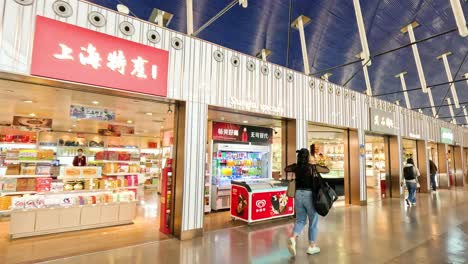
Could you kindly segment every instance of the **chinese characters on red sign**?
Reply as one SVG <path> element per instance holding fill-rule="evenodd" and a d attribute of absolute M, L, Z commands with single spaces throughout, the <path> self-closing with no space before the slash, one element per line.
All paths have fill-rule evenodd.
<path fill-rule="evenodd" d="M 215 122 L 213 122 L 212 136 L 213 140 L 218 141 L 236 142 L 265 143 L 272 143 L 272 129 L 270 128 L 257 127 L 247 126 L 243 126 L 234 124 Z"/>
<path fill-rule="evenodd" d="M 155 48 L 72 25 L 43 17 L 37 16 L 31 73 L 34 75 L 88 84 L 137 92 L 160 96 L 167 96 L 168 52 Z"/>

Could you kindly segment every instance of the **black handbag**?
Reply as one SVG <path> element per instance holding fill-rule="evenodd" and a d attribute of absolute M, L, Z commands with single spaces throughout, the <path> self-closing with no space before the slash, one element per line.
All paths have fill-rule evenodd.
<path fill-rule="evenodd" d="M 328 184 L 328 183 L 323 180 L 320 174 L 316 170 L 315 166 L 312 166 L 312 174 L 314 178 L 314 183 L 318 185 L 314 188 L 313 199 L 313 204 L 315 209 L 318 214 L 322 216 L 326 216 L 332 207 L 334 202 L 339 198 L 336 193 Z"/>

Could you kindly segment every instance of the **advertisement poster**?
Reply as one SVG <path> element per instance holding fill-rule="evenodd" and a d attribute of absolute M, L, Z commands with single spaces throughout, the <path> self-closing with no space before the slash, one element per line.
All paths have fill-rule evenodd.
<path fill-rule="evenodd" d="M 124 135 L 131 135 L 135 134 L 135 127 L 133 126 L 122 125 L 116 124 L 108 124 L 108 131 L 109 131 L 115 135 L 119 136 Z"/>
<path fill-rule="evenodd" d="M 248 205 L 248 201 L 249 197 L 247 189 L 245 187 L 233 184 L 231 187 L 231 215 L 245 220 L 247 221 L 248 219 L 248 209 L 249 211 Z"/>
<path fill-rule="evenodd" d="M 88 107 L 79 105 L 71 105 L 70 108 L 70 117 L 74 119 L 88 119 L 102 121 L 110 121 L 115 120 L 115 112 L 111 110 L 107 109 L 101 108 Z"/>
<path fill-rule="evenodd" d="M 294 214 L 294 199 L 287 196 L 285 191 L 273 191 L 275 192 L 259 193 L 252 193 L 252 212 L 251 217 L 253 221 L 276 217 L 281 216 L 286 216 Z"/>
<path fill-rule="evenodd" d="M 31 68 L 31 75 L 51 78 L 104 87 L 112 88 L 134 92 L 167 97 L 167 89 L 169 52 L 164 50 L 109 35 L 41 16 L 36 16 L 36 23 Z"/>
<path fill-rule="evenodd" d="M 52 127 L 52 119 L 44 118 L 26 117 L 18 116 L 14 116 L 13 119 L 13 126 L 16 126 L 25 127 L 32 130 L 50 130 Z"/>
<path fill-rule="evenodd" d="M 273 129 L 269 128 L 248 126 L 226 123 L 217 122 L 213 122 L 212 138 L 216 141 L 234 142 L 257 143 L 267 143 L 271 144 L 273 137 Z"/>

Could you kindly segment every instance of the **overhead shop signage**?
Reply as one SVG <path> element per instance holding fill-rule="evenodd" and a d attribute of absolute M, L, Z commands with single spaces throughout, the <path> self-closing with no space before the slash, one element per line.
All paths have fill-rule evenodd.
<path fill-rule="evenodd" d="M 453 134 L 452 130 L 448 128 L 441 128 L 441 143 L 448 144 L 453 144 L 454 137 Z"/>
<path fill-rule="evenodd" d="M 159 96 L 167 96 L 168 62 L 169 55 L 167 51 L 155 48 L 76 26 L 43 17 L 37 15 L 32 60 L 31 75 L 39 76 L 75 82 L 142 93 Z"/>
<path fill-rule="evenodd" d="M 273 133 L 273 129 L 269 128 L 248 126 L 226 123 L 217 122 L 213 122 L 212 136 L 213 140 L 218 141 L 233 142 L 256 143 L 272 143 Z"/>
<path fill-rule="evenodd" d="M 370 125 L 371 131 L 376 132 L 378 132 L 388 134 L 395 134 L 397 133 L 396 122 L 394 118 L 394 114 L 392 112 L 388 112 L 378 109 L 374 108 L 370 108 Z"/>
<path fill-rule="evenodd" d="M 229 101 L 229 105 L 234 108 L 235 108 L 252 112 L 258 112 L 267 114 L 276 115 L 280 116 L 284 114 L 284 108 L 279 106 L 271 106 L 263 104 L 261 104 L 252 100 L 241 100 L 235 97 L 231 97 Z"/>
<path fill-rule="evenodd" d="M 38 131 L 43 130 L 47 131 L 52 129 L 52 119 L 46 118 L 27 117 L 19 116 L 14 116 L 12 125 L 17 127 L 21 127 L 25 128 L 29 130 L 34 130 Z"/>
<path fill-rule="evenodd" d="M 112 110 L 101 108 L 90 107 L 78 105 L 71 105 L 70 108 L 70 117 L 74 119 L 88 119 L 102 121 L 110 121 L 115 120 L 115 112 Z"/>

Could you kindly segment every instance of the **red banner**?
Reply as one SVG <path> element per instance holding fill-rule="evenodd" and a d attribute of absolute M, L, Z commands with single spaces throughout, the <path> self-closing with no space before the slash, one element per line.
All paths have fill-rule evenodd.
<path fill-rule="evenodd" d="M 213 122 L 212 135 L 213 140 L 218 141 L 254 143 L 272 143 L 272 137 L 273 131 L 271 128 L 257 127 L 249 126 L 245 126 L 234 124 L 227 123 Z"/>
<path fill-rule="evenodd" d="M 166 51 L 90 30 L 37 15 L 32 59 L 31 74 L 34 75 L 87 84 L 112 88 L 160 96 L 167 96 L 168 62 L 169 53 Z"/>
<path fill-rule="evenodd" d="M 248 203 L 249 197 L 249 195 L 247 190 L 245 187 L 237 185 L 232 185 L 231 188 L 231 215 L 245 220 L 246 221 L 248 220 L 249 202 Z"/>
<path fill-rule="evenodd" d="M 271 218 L 279 216 L 286 216 L 294 214 L 294 199 L 290 198 L 286 195 L 286 191 L 275 191 L 273 192 L 257 193 L 253 193 L 252 196 L 251 220 L 253 221 Z"/>

